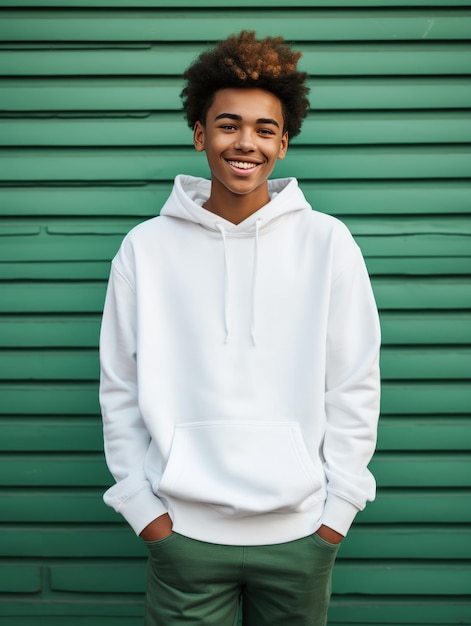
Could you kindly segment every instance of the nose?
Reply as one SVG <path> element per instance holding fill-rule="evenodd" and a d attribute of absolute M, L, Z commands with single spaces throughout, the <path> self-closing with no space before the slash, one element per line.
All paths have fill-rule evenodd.
<path fill-rule="evenodd" d="M 241 129 L 237 137 L 236 146 L 235 144 L 236 149 L 246 152 L 255 151 L 255 146 L 254 142 L 253 135 L 250 129 Z"/>

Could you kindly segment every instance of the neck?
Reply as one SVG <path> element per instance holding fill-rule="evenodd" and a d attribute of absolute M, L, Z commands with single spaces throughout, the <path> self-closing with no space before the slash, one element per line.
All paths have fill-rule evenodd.
<path fill-rule="evenodd" d="M 221 191 L 216 184 L 212 183 L 210 196 L 203 206 L 209 211 L 234 224 L 239 224 L 268 203 L 270 199 L 268 192 L 268 185 L 263 185 L 250 193 L 246 194 L 235 194 L 224 188 Z"/>

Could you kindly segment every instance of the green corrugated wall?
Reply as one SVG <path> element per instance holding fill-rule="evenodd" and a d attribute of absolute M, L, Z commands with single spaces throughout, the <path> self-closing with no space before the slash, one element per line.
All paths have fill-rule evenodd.
<path fill-rule="evenodd" d="M 372 465 L 379 483 L 378 498 L 358 519 L 341 549 L 335 571 L 329 626 L 442 625 L 471 624 L 471 382 L 471 1 L 408 0 L 233 0 L 229 9 L 223 0 L 49 0 L 2 0 L 0 6 L 0 624 L 10 626 L 141 626 L 146 550 L 120 518 L 102 504 L 101 493 L 112 482 L 104 463 L 97 392 L 99 322 L 110 261 L 124 234 L 138 222 L 157 213 L 177 172 L 207 174 L 204 157 L 192 151 L 192 137 L 179 111 L 182 71 L 205 44 L 245 28 L 257 30 L 261 36 L 282 34 L 304 52 L 302 66 L 310 75 L 312 109 L 301 136 L 292 143 L 287 160 L 277 166 L 276 175 L 297 175 L 312 205 L 347 222 L 366 257 L 381 314 L 384 342 L 382 354 L 383 394 L 378 450 Z"/>

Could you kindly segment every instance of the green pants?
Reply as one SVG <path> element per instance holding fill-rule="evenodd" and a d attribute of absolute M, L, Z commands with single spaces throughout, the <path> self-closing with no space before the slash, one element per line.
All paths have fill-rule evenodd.
<path fill-rule="evenodd" d="M 331 590 L 331 574 L 338 547 L 323 540 L 316 534 L 288 543 L 263 546 L 232 546 L 204 543 L 175 533 L 162 540 L 148 543 L 150 553 L 146 602 L 145 626 L 236 626 L 240 602 L 242 606 L 243 626 L 325 626 Z"/>

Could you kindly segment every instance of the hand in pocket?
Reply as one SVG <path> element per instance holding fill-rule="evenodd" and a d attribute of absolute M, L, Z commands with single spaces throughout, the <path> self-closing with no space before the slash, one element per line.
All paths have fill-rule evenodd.
<path fill-rule="evenodd" d="M 160 540 L 172 534 L 172 521 L 168 514 L 164 514 L 154 520 L 144 528 L 140 535 L 143 540 L 149 542 Z"/>

